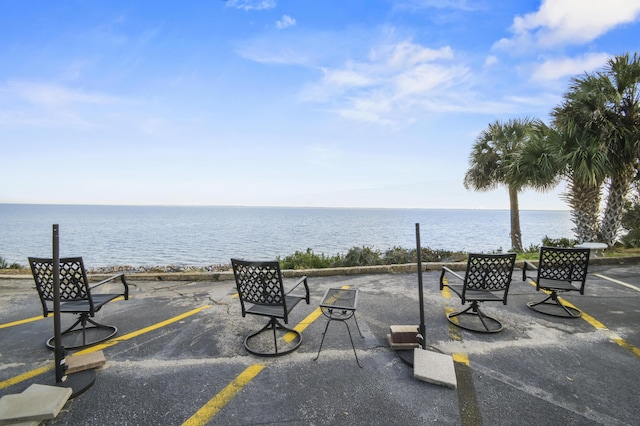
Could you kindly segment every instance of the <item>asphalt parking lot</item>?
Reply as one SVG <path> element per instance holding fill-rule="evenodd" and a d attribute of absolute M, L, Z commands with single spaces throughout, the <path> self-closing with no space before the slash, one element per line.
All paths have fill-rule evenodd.
<path fill-rule="evenodd" d="M 84 393 L 69 401 L 50 425 L 179 425 L 183 424 L 268 425 L 422 425 L 426 424 L 499 425 L 636 425 L 640 416 L 639 391 L 640 367 L 640 264 L 591 265 L 585 295 L 573 294 L 563 297 L 585 313 L 581 319 L 565 319 L 542 315 L 529 309 L 525 303 L 542 297 L 530 283 L 521 281 L 521 270 L 515 270 L 508 305 L 485 304 L 484 310 L 503 321 L 504 330 L 496 334 L 471 333 L 449 324 L 444 312 L 461 307 L 458 297 L 447 298 L 438 289 L 439 270 L 423 273 L 427 344 L 444 353 L 454 355 L 458 385 L 456 390 L 414 379 L 412 370 L 390 349 L 386 337 L 391 325 L 419 324 L 417 273 L 406 273 L 310 277 L 311 303 L 295 307 L 289 325 L 302 327 L 303 343 L 296 352 L 279 358 L 262 358 L 247 354 L 242 343 L 245 336 L 263 326 L 264 320 L 249 316 L 242 319 L 233 281 L 206 282 L 144 281 L 129 277 L 131 299 L 109 303 L 97 316 L 99 321 L 118 326 L 118 336 L 100 347 L 108 362 L 96 372 L 96 383 Z M 28 386 L 53 375 L 53 354 L 44 344 L 54 331 L 51 318 L 42 319 L 41 306 L 31 279 L 1 279 L 0 284 L 0 396 L 22 392 Z M 315 361 L 326 319 L 315 314 L 326 288 L 344 286 L 360 290 L 357 317 L 363 338 L 351 323 L 351 332 L 362 368 L 358 368 L 346 329 L 339 324 L 330 326 L 320 357 Z"/>

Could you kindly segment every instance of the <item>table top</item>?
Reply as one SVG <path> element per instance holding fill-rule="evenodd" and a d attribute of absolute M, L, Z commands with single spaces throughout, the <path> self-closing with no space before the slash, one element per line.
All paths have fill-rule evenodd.
<path fill-rule="evenodd" d="M 604 249 L 608 248 L 608 245 L 604 243 L 592 242 L 583 242 L 585 243 L 578 244 L 573 247 L 579 248 L 598 249 Z"/>
<path fill-rule="evenodd" d="M 334 309 L 355 310 L 357 306 L 358 290 L 356 289 L 329 288 L 323 297 L 320 307 Z"/>

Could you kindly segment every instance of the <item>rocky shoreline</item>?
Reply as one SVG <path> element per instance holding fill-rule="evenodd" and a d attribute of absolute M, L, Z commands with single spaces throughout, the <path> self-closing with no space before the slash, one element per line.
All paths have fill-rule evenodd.
<path fill-rule="evenodd" d="M 148 266 L 137 266 L 125 265 L 102 267 L 87 268 L 87 274 L 92 275 L 96 275 L 113 274 L 123 272 L 129 274 L 143 274 L 166 273 L 206 273 L 227 272 L 232 271 L 231 265 L 214 265 L 202 266 L 180 265 Z M 26 268 L 10 268 L 8 269 L 0 269 L 0 275 L 5 275 L 9 276 L 16 275 L 31 275 L 31 270 Z"/>
<path fill-rule="evenodd" d="M 87 274 L 103 274 L 124 272 L 127 273 L 161 273 L 204 272 L 224 272 L 232 270 L 231 265 L 227 264 L 228 265 L 214 265 L 202 266 L 180 265 L 150 266 L 133 266 L 127 265 L 91 268 L 87 270 Z"/>

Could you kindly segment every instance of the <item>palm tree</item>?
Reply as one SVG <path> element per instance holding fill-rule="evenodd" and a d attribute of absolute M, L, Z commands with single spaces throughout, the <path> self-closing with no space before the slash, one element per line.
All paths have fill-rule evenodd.
<path fill-rule="evenodd" d="M 513 166 L 518 154 L 528 137 L 528 132 L 532 126 L 532 120 L 526 119 L 512 119 L 505 122 L 496 121 L 492 123 L 476 138 L 469 158 L 470 164 L 464 178 L 464 188 L 480 191 L 492 190 L 501 185 L 505 185 L 508 191 L 510 203 L 511 235 L 512 250 L 522 252 L 522 239 L 519 215 L 518 194 L 525 185 L 518 178 Z"/>
<path fill-rule="evenodd" d="M 566 137 L 561 154 L 569 164 L 570 190 L 567 198 L 573 210 L 573 218 L 577 228 L 578 240 L 600 240 L 610 245 L 615 242 L 621 225 L 622 210 L 634 176 L 640 153 L 640 99 L 639 95 L 640 73 L 640 62 L 636 52 L 632 60 L 628 54 L 611 58 L 603 71 L 574 78 L 563 104 L 553 110 L 554 126 Z M 598 226 L 598 217 L 601 185 L 608 178 L 608 195 L 602 223 Z"/>
<path fill-rule="evenodd" d="M 601 237 L 603 241 L 611 245 L 616 241 L 621 225 L 623 208 L 634 178 L 640 154 L 640 64 L 637 52 L 631 60 L 629 54 L 617 56 L 609 61 L 603 74 L 599 79 L 603 87 L 608 114 L 611 173 L 608 196 L 601 227 Z"/>
<path fill-rule="evenodd" d="M 571 209 L 572 220 L 576 226 L 574 229 L 576 237 L 580 242 L 589 241 L 597 241 L 599 233 L 599 215 L 601 199 L 601 188 L 607 174 L 608 167 L 607 150 L 605 145 L 601 144 L 588 128 L 569 120 L 558 131 L 558 139 L 561 143 L 559 152 L 561 161 L 565 163 L 565 176 L 568 182 L 567 192 L 563 195 Z"/>
<path fill-rule="evenodd" d="M 571 208 L 571 214 L 577 239 L 581 241 L 592 241 L 598 236 L 598 216 L 600 204 L 600 188 L 605 177 L 606 152 L 601 145 L 595 144 L 588 137 L 588 130 L 570 121 L 566 122 L 561 129 L 550 127 L 538 120 L 534 122 L 528 139 L 513 164 L 514 172 L 519 184 L 531 186 L 535 189 L 543 191 L 554 188 L 562 178 L 568 182 L 567 191 L 563 196 Z"/>
<path fill-rule="evenodd" d="M 537 118 L 531 122 L 531 127 L 529 131 L 529 136 L 520 150 L 512 166 L 512 173 L 521 187 L 530 186 L 538 190 L 545 191 L 551 189 L 557 185 L 565 173 L 566 165 L 559 155 L 562 148 L 562 135 L 554 129 L 549 127 Z"/>

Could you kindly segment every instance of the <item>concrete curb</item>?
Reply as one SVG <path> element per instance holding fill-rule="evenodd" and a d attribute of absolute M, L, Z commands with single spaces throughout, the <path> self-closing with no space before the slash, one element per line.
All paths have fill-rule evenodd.
<path fill-rule="evenodd" d="M 296 270 L 282 270 L 284 278 L 293 278 L 305 275 L 311 277 L 320 277 L 340 275 L 353 275 L 399 273 L 417 272 L 417 263 L 402 264 L 331 268 Z M 134 281 L 208 281 L 213 282 L 234 280 L 232 270 L 222 272 L 162 272 L 126 273 L 127 278 Z M 589 260 L 591 265 L 616 265 L 640 263 L 640 256 L 628 256 L 619 258 L 593 257 Z M 453 270 L 464 271 L 466 267 L 466 262 L 424 262 L 422 266 L 423 271 L 439 271 L 443 265 Z M 32 280 L 32 275 L 0 275 L 0 279 L 25 279 Z M 93 274 L 88 277 L 93 281 L 97 281 L 107 278 L 113 274 Z M 516 269 L 521 269 L 524 261 L 516 261 Z M 537 264 L 537 260 L 531 263 Z"/>

